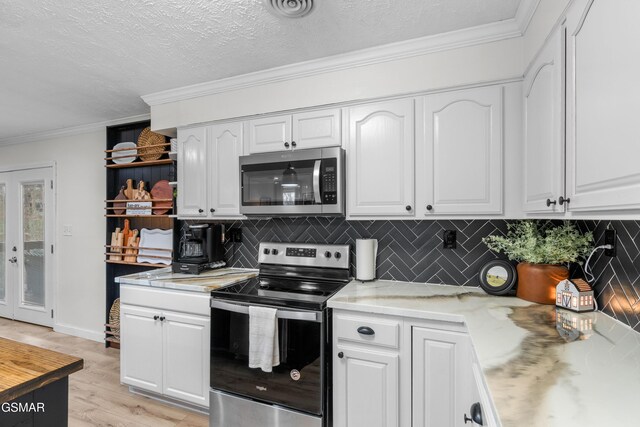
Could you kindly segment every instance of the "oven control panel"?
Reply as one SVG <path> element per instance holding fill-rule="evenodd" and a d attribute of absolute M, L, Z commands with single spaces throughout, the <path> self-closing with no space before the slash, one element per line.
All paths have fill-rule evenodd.
<path fill-rule="evenodd" d="M 262 264 L 272 264 L 298 266 L 320 267 L 335 268 L 343 268 L 348 269 L 350 266 L 350 249 L 349 245 L 331 245 L 299 243 L 263 242 L 259 246 L 258 261 Z"/>
<path fill-rule="evenodd" d="M 286 252 L 286 256 L 289 257 L 289 256 L 294 257 L 300 257 L 315 258 L 316 256 L 316 249 L 310 248 L 288 247 L 287 246 Z"/>

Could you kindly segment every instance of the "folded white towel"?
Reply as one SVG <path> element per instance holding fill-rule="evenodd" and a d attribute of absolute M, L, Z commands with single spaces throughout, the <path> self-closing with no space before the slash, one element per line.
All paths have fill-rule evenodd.
<path fill-rule="evenodd" d="M 260 368 L 265 372 L 272 372 L 272 367 L 280 365 L 280 359 L 278 343 L 277 309 L 265 307 L 261 307 L 249 306 L 249 368 Z"/>

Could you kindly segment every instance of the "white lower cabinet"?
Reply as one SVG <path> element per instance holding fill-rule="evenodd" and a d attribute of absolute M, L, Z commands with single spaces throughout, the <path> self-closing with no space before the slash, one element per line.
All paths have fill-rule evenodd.
<path fill-rule="evenodd" d="M 399 402 L 398 395 L 399 373 L 399 358 L 398 354 L 355 348 L 347 346 L 338 345 L 335 350 L 337 354 L 337 359 L 334 365 L 334 426 L 353 427 L 392 427 L 399 426 Z"/>
<path fill-rule="evenodd" d="M 122 303 L 120 312 L 121 320 L 121 382 L 136 388 L 203 407 L 209 407 L 209 367 L 210 317 L 203 315 L 202 310 L 197 314 L 192 314 L 169 310 L 166 305 L 156 308 Z M 154 297 L 166 300 L 167 291 Z M 183 310 L 185 305 L 179 300 L 176 309 Z M 126 299 L 121 295 L 121 301 Z"/>
<path fill-rule="evenodd" d="M 430 321 L 389 316 L 366 314 L 334 309 L 333 333 L 333 425 L 337 427 L 462 427 L 473 403 L 480 402 L 484 408 L 488 401 L 479 397 L 482 393 L 473 368 L 474 359 L 471 341 L 462 324 Z"/>

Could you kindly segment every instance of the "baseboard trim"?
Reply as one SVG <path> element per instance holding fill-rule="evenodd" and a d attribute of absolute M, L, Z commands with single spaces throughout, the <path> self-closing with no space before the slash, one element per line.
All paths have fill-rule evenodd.
<path fill-rule="evenodd" d="M 98 342 L 104 342 L 104 333 L 100 331 L 95 331 L 57 323 L 53 325 L 53 330 L 56 332 L 78 337 Z"/>

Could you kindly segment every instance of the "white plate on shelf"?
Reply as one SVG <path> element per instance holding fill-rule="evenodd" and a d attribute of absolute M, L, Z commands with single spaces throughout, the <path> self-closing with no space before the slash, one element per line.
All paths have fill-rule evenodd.
<path fill-rule="evenodd" d="M 170 252 L 173 248 L 173 230 L 153 229 L 149 229 L 143 228 L 140 233 L 139 250 L 137 258 L 137 263 L 146 263 L 171 265 L 172 261 L 171 259 L 172 253 Z M 157 258 L 155 257 L 167 257 L 170 259 Z M 167 249 L 165 250 L 156 250 L 158 249 Z"/>
<path fill-rule="evenodd" d="M 130 150 L 116 151 L 111 153 L 113 163 L 118 164 L 124 164 L 131 163 L 136 160 L 137 156 L 137 147 L 136 143 L 132 142 L 122 142 L 117 144 L 112 148 L 115 150 L 130 148 L 132 149 Z"/>

